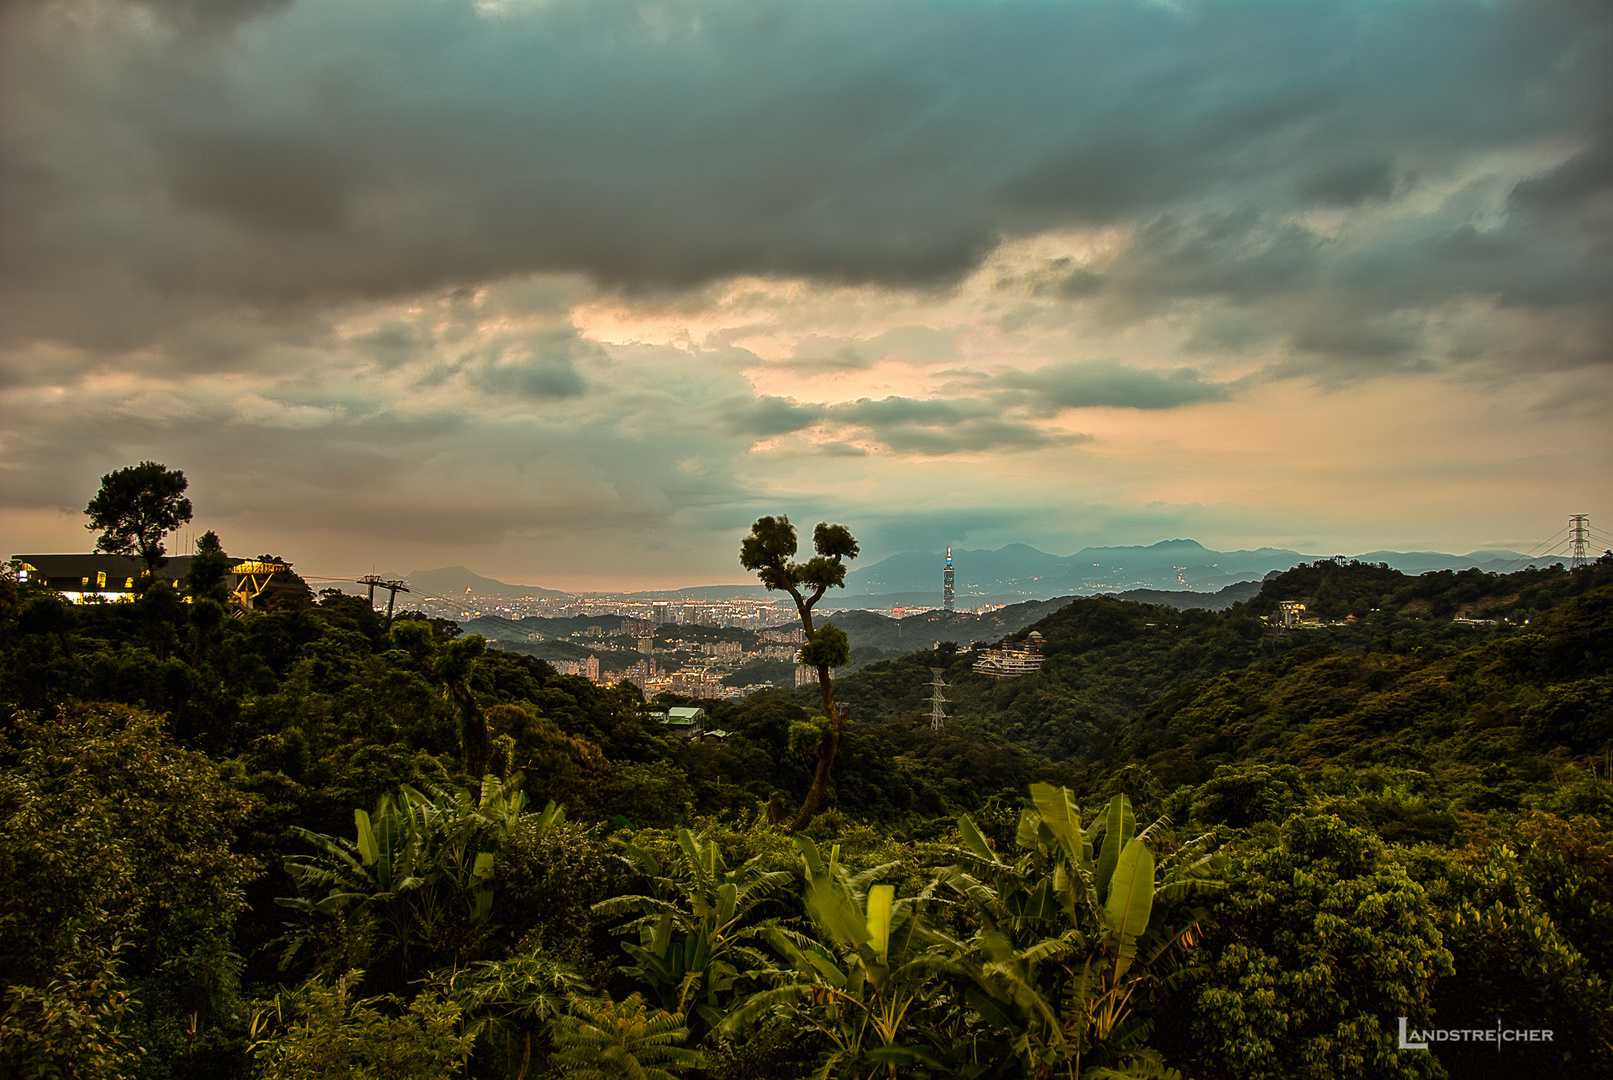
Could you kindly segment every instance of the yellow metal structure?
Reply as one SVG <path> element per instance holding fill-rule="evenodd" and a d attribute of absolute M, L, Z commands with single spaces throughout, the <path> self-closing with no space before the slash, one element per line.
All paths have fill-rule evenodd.
<path fill-rule="evenodd" d="M 291 571 L 290 564 L 257 560 L 248 560 L 230 568 L 238 580 L 231 599 L 236 608 L 237 617 L 253 609 L 255 599 L 266 589 L 275 573 Z"/>

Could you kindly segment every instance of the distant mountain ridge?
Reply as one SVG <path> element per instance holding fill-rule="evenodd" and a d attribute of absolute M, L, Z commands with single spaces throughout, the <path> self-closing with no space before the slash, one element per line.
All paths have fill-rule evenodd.
<path fill-rule="evenodd" d="M 1087 547 L 1067 556 L 1056 556 L 1024 544 L 1010 544 L 995 550 L 954 549 L 956 603 L 959 609 L 1078 595 L 1134 593 L 1141 590 L 1210 597 L 1233 584 L 1258 581 L 1271 573 L 1335 557 L 1272 547 L 1225 552 L 1208 549 L 1192 539 L 1169 539 L 1150 545 Z M 844 592 L 833 590 L 822 606 L 842 609 L 939 606 L 944 552 L 907 551 L 849 571 Z M 1507 550 L 1482 550 L 1460 555 L 1423 551 L 1401 552 L 1377 550 L 1350 557 L 1364 563 L 1383 563 L 1406 574 L 1475 568 L 1490 572 L 1514 571 L 1532 563 L 1527 556 Z M 412 572 L 404 577 L 416 594 L 447 599 L 467 595 L 514 598 L 567 596 L 565 591 L 501 582 L 457 566 Z M 764 597 L 767 591 L 754 582 L 611 594 L 637 600 L 709 600 Z M 1554 558 L 1531 560 L 1547 566 Z"/>
<path fill-rule="evenodd" d="M 424 596 L 443 598 L 464 596 L 467 592 L 481 596 L 526 597 L 558 597 L 569 595 L 561 591 L 534 586 L 514 585 L 476 574 L 461 565 L 430 570 L 418 570 L 402 577 L 413 591 Z"/>
<path fill-rule="evenodd" d="M 1258 581 L 1271 572 L 1334 557 L 1271 547 L 1223 552 L 1206 548 L 1192 539 L 1169 539 L 1151 545 L 1088 547 L 1062 558 L 1019 543 L 994 551 L 954 549 L 953 557 L 958 605 L 1021 598 L 1127 592 L 1140 589 L 1213 593 L 1237 582 Z M 872 597 L 880 594 L 927 593 L 939 600 L 944 553 L 909 551 L 848 573 L 847 592 Z M 1475 567 L 1488 572 L 1522 568 L 1529 560 L 1517 552 L 1487 550 L 1459 556 L 1441 553 L 1374 551 L 1354 557 L 1361 562 L 1386 564 L 1410 574 Z"/>

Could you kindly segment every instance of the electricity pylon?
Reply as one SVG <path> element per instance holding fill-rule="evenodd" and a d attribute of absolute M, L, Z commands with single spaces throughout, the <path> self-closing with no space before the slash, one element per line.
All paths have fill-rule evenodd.
<path fill-rule="evenodd" d="M 947 701 L 942 692 L 946 686 L 942 677 L 945 672 L 945 668 L 931 668 L 932 676 L 932 695 L 930 699 L 931 709 L 931 729 L 939 732 L 943 727 L 946 718 L 944 708 Z"/>
<path fill-rule="evenodd" d="M 1577 569 L 1586 565 L 1590 560 L 1589 553 L 1590 533 L 1588 516 L 1583 514 L 1571 515 L 1569 520 L 1570 536 L 1570 569 Z"/>

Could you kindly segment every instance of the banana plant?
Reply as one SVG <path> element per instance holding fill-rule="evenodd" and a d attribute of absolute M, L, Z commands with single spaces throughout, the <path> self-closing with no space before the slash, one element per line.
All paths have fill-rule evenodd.
<path fill-rule="evenodd" d="M 458 908 L 473 925 L 488 923 L 495 899 L 497 849 L 517 821 L 528 821 L 542 832 L 564 821 L 564 810 L 551 803 L 538 815 L 524 815 L 527 797 L 517 789 L 518 775 L 506 782 L 490 775 L 484 781 L 478 800 L 466 793 L 402 786 L 396 794 L 383 795 L 373 812 L 354 811 L 355 840 L 317 833 L 294 826 L 289 830 L 316 850 L 311 854 L 288 857 L 284 866 L 298 886 L 298 896 L 276 899 L 277 904 L 308 914 L 342 918 L 373 917 L 384 938 L 398 949 L 403 972 L 412 971 L 415 949 Z"/>
<path fill-rule="evenodd" d="M 1079 809 L 1069 790 L 1036 783 L 1015 834 L 1019 855 L 1009 862 L 998 855 L 968 816 L 959 819 L 963 846 L 945 882 L 969 904 L 980 927 L 970 945 L 970 1005 L 998 1031 L 1006 1047 L 1027 1071 L 1063 1071 L 1072 1077 L 1167 1075 L 1157 1054 L 1145 1046 L 1149 1007 L 1186 962 L 1184 951 L 1196 938 L 1203 910 L 1181 910 L 1180 902 L 1196 890 L 1214 887 L 1222 858 L 1207 853 L 1208 838 L 1201 838 L 1157 864 L 1152 847 L 1165 818 L 1139 833 L 1128 797 L 1118 794 L 1089 826 L 1082 828 Z"/>
<path fill-rule="evenodd" d="M 840 863 L 836 846 L 825 861 L 812 837 L 798 833 L 793 840 L 805 867 L 807 908 L 818 934 L 813 937 L 770 924 L 762 934 L 788 967 L 772 974 L 780 985 L 756 994 L 722 1020 L 717 1033 L 731 1037 L 769 1013 L 795 1016 L 824 1036 L 831 1048 L 814 1077 L 892 1074 L 901 1067 L 943 1068 L 944 1049 L 937 1045 L 937 1009 L 946 1010 L 941 977 L 956 964 L 963 946 L 922 924 L 921 907 L 932 898 L 933 885 L 914 897 L 897 899 L 893 885 L 876 882 L 899 865 L 892 862 L 855 875 Z"/>
<path fill-rule="evenodd" d="M 695 836 L 689 829 L 679 829 L 674 857 L 665 867 L 650 851 L 625 841 L 621 858 L 651 883 L 651 893 L 618 896 L 595 904 L 593 910 L 606 916 L 637 915 L 617 932 L 639 937 L 621 944 L 634 963 L 620 969 L 649 986 L 668 1012 L 688 1015 L 698 1028 L 710 1028 L 722 1019 L 736 993 L 742 967 L 766 966 L 765 957 L 743 942 L 756 934 L 754 908 L 795 881 L 789 872 L 762 870 L 760 856 L 730 870 L 716 841 Z"/>

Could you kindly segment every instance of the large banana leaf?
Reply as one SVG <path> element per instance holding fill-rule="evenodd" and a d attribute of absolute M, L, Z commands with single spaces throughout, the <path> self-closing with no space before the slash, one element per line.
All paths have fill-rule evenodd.
<path fill-rule="evenodd" d="M 1124 793 L 1114 796 L 1107 809 L 1105 837 L 1096 869 L 1094 883 L 1099 903 L 1105 902 L 1112 877 L 1122 850 L 1133 837 L 1136 831 L 1135 820 L 1129 799 Z"/>
<path fill-rule="evenodd" d="M 806 898 L 808 908 L 819 924 L 844 946 L 854 948 L 866 945 L 871 939 L 867 918 L 861 914 L 842 889 L 826 880 L 809 883 Z"/>
<path fill-rule="evenodd" d="M 804 861 L 809 879 L 815 879 L 827 875 L 827 869 L 815 841 L 811 836 L 803 834 L 796 834 L 793 839 L 793 845 Z"/>
<path fill-rule="evenodd" d="M 1071 864 L 1080 864 L 1083 841 L 1079 810 L 1069 789 L 1043 783 L 1031 784 L 1031 799 L 1041 819 L 1056 841 L 1059 851 L 1049 853 Z"/>
<path fill-rule="evenodd" d="M 721 885 L 716 891 L 716 908 L 715 913 L 719 926 L 723 926 L 734 919 L 739 899 L 739 889 L 736 883 L 729 881 Z"/>
<path fill-rule="evenodd" d="M 1153 903 L 1154 877 L 1154 858 L 1145 841 L 1134 837 L 1120 852 L 1102 912 L 1105 928 L 1112 934 L 1117 945 L 1115 976 L 1123 975 L 1136 954 L 1136 940 L 1148 926 Z"/>
<path fill-rule="evenodd" d="M 1034 851 L 1043 846 L 1039 832 L 1040 816 L 1036 811 L 1030 808 L 1026 808 L 1022 810 L 1016 831 L 1016 845 L 1022 849 Z"/>
<path fill-rule="evenodd" d="M 894 901 L 895 886 L 888 884 L 872 886 L 867 895 L 867 920 L 866 925 L 871 945 L 882 964 L 888 964 L 892 908 Z"/>
<path fill-rule="evenodd" d="M 976 825 L 966 814 L 959 818 L 960 831 L 965 845 L 971 853 L 984 862 L 1002 865 L 1000 860 Z"/>
<path fill-rule="evenodd" d="M 705 914 L 701 908 L 705 905 L 710 883 L 711 872 L 708 859 L 701 857 L 705 854 L 701 851 L 692 833 L 685 826 L 678 831 L 678 844 L 685 856 L 686 862 L 694 878 L 691 896 L 695 901 L 697 914 Z M 714 852 L 716 844 L 711 844 L 707 847 Z"/>
<path fill-rule="evenodd" d="M 373 864 L 379 859 L 379 848 L 370 817 L 366 811 L 359 809 L 354 811 L 355 824 L 357 833 L 357 845 L 365 864 Z"/>

